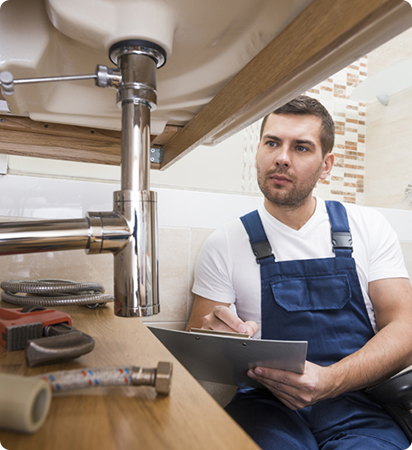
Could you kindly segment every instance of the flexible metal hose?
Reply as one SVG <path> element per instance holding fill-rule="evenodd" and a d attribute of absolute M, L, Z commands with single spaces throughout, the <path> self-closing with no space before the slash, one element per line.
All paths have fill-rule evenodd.
<path fill-rule="evenodd" d="M 132 377 L 133 367 L 100 367 L 98 368 L 78 369 L 52 372 L 44 374 L 38 377 L 48 382 L 53 392 L 65 391 L 74 389 L 87 388 L 101 386 L 121 386 L 132 385 Z"/>
<path fill-rule="evenodd" d="M 75 389 L 103 386 L 129 386 L 127 385 L 140 386 L 145 385 L 154 387 L 157 393 L 168 395 L 170 393 L 173 367 L 172 362 L 164 362 L 160 361 L 156 368 L 144 368 L 140 366 L 124 366 L 106 367 L 84 368 L 52 372 L 37 376 L 48 383 L 53 393 Z"/>
<path fill-rule="evenodd" d="M 85 305 L 92 307 L 96 307 L 100 304 L 104 304 L 114 300 L 113 295 L 108 294 L 104 294 L 105 290 L 103 286 L 98 283 L 76 282 L 65 280 L 15 280 L 2 282 L 0 286 L 2 290 L 1 297 L 6 302 L 21 306 L 32 304 L 44 306 Z M 19 293 L 26 295 L 17 295 Z"/>

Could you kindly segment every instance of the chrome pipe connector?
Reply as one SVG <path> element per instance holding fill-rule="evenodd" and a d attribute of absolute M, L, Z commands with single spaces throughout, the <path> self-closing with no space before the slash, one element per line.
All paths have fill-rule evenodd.
<path fill-rule="evenodd" d="M 121 73 L 119 69 L 115 69 L 102 65 L 97 65 L 95 73 L 96 77 L 95 78 L 95 82 L 96 86 L 104 88 L 108 87 L 112 87 L 116 88 L 120 85 L 122 80 Z"/>
<path fill-rule="evenodd" d="M 115 65 L 119 65 L 119 57 L 129 54 L 143 55 L 148 56 L 155 60 L 157 65 L 157 68 L 161 68 L 166 62 L 166 53 L 164 49 L 160 46 L 152 42 L 146 41 L 144 40 L 132 39 L 119 42 L 111 46 L 109 53 L 109 58 Z"/>
<path fill-rule="evenodd" d="M 127 222 L 126 219 L 113 210 L 112 212 L 88 212 L 87 217 L 89 224 L 89 245 L 87 250 L 87 254 L 111 253 L 115 254 L 121 250 L 127 243 L 131 235 L 131 231 Z"/>
<path fill-rule="evenodd" d="M 149 111 L 155 109 L 157 104 L 157 93 L 156 89 L 157 81 L 156 61 L 149 56 L 144 54 L 138 54 L 129 52 L 124 55 L 119 55 L 118 57 L 120 72 L 121 70 L 122 81 L 118 88 L 117 100 L 118 106 L 124 107 L 126 103 L 136 104 L 140 103 L 149 107 Z M 122 111 L 122 119 L 125 117 Z"/>
<path fill-rule="evenodd" d="M 158 247 L 157 230 L 157 211 L 156 204 L 157 198 L 155 192 L 118 191 L 114 193 L 115 210 L 126 219 L 131 232 L 128 242 L 119 252 L 114 255 L 114 276 L 115 314 L 124 317 L 146 317 L 160 312 L 159 299 L 158 264 L 157 251 Z"/>

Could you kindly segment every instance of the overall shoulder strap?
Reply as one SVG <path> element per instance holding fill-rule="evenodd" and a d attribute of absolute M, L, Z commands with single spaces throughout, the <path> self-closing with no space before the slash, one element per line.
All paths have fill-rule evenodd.
<path fill-rule="evenodd" d="M 353 249 L 352 244 L 352 236 L 350 232 L 349 224 L 346 210 L 342 203 L 335 201 L 325 201 L 326 207 L 331 225 L 333 251 L 335 252 L 336 256 L 351 257 Z"/>
<path fill-rule="evenodd" d="M 264 263 L 270 261 L 274 261 L 274 256 L 269 242 L 266 234 L 261 220 L 257 210 L 256 210 L 240 218 L 249 236 L 251 246 L 253 252 L 256 257 L 256 260 L 258 264 Z"/>

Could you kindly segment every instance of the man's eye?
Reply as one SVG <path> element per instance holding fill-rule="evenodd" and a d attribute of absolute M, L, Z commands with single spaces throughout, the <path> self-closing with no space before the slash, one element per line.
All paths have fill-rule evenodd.
<path fill-rule="evenodd" d="M 309 150 L 305 147 L 301 146 L 297 146 L 297 150 L 300 152 L 305 152 Z"/>
<path fill-rule="evenodd" d="M 274 141 L 267 141 L 266 145 L 270 147 L 274 147 L 278 144 Z"/>

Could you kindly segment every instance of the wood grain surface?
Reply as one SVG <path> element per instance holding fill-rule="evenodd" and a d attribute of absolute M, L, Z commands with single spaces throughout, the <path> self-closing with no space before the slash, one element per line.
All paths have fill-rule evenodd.
<path fill-rule="evenodd" d="M 168 449 L 258 449 L 258 447 L 154 336 L 139 319 L 115 317 L 111 306 L 91 310 L 80 306 L 54 308 L 69 313 L 76 328 L 94 337 L 96 344 L 92 352 L 75 360 L 61 364 L 28 369 L 24 361 L 24 351 L 7 352 L 0 345 L 0 372 L 31 376 L 56 370 L 124 365 L 132 365 L 155 368 L 159 361 L 173 361 L 172 389 L 169 396 L 157 395 L 153 387 L 100 387 L 55 394 L 45 425 L 34 435 L 26 435 L 0 430 L 0 442 L 8 450 L 43 450 L 87 449 L 91 450 Z M 12 307 L 2 301 L 1 307 Z"/>
<path fill-rule="evenodd" d="M 76 126 L 46 122 L 37 122 L 25 117 L 6 115 L 0 115 L 0 153 L 11 155 L 26 156 L 62 160 L 112 165 L 120 165 L 121 141 L 121 131 Z M 157 136 L 151 136 L 151 145 L 157 147 L 163 147 L 182 127 L 167 124 L 162 133 Z M 161 166 L 157 163 L 153 163 L 150 168 L 157 169 Z"/>

